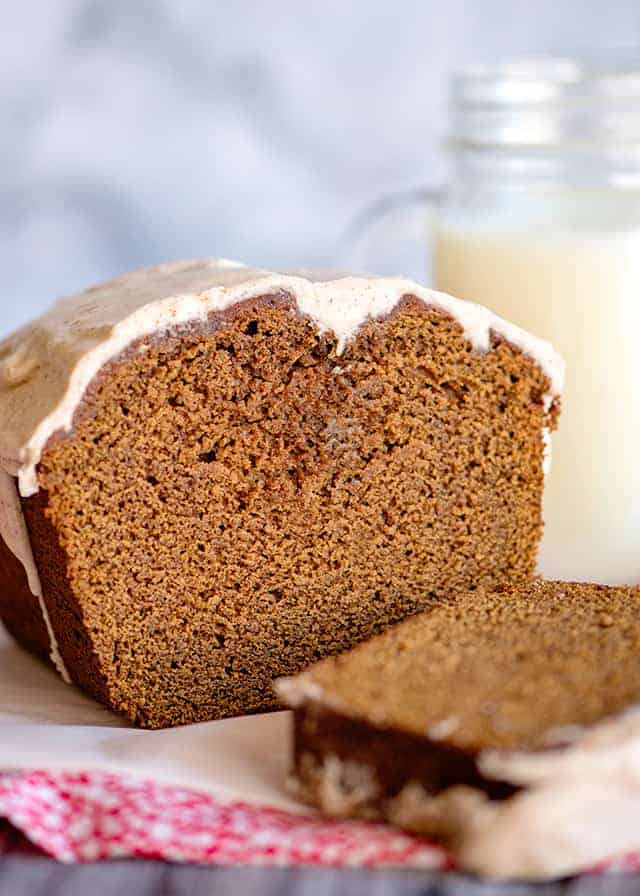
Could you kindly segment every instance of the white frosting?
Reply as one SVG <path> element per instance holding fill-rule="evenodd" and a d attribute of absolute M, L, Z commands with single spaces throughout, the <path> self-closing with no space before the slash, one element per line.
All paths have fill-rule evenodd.
<path fill-rule="evenodd" d="M 17 478 L 21 496 L 30 496 L 38 491 L 37 466 L 46 443 L 55 431 L 70 432 L 75 412 L 92 380 L 102 367 L 137 340 L 191 322 L 203 321 L 213 312 L 222 311 L 242 301 L 263 295 L 285 291 L 294 299 L 300 312 L 310 318 L 320 332 L 334 331 L 339 355 L 365 321 L 389 314 L 404 295 L 411 294 L 457 319 L 475 350 L 488 351 L 492 329 L 539 364 L 550 380 L 550 392 L 545 398 L 546 408 L 562 390 L 565 365 L 550 344 L 493 315 L 486 308 L 429 290 L 405 279 L 281 274 L 247 268 L 235 262 L 208 259 L 167 264 L 126 275 L 57 302 L 51 310 L 0 343 L 0 468 Z M 19 511 L 19 496 L 11 497 L 5 482 L 5 513 L 0 514 L 0 533 L 23 563 L 34 595 L 39 584 L 24 525 L 20 535 L 9 530 Z M 52 655 L 57 653 L 52 631 Z"/>
<path fill-rule="evenodd" d="M 25 521 L 13 478 L 5 471 L 0 468 L 0 516 L 2 536 L 7 546 L 22 563 L 27 574 L 29 587 L 33 595 L 37 597 L 49 638 L 51 659 L 64 681 L 68 683 L 70 679 L 58 647 L 57 641 L 43 595 L 39 575 L 34 561 Z"/>
<path fill-rule="evenodd" d="M 476 801 L 476 808 L 461 818 L 458 833 L 460 857 L 465 866 L 481 873 L 504 877 L 551 877 L 567 875 L 592 867 L 605 860 L 640 849 L 640 834 L 637 823 L 640 806 L 640 711 L 635 708 L 622 715 L 607 719 L 587 730 L 571 744 L 563 748 L 533 753 L 484 753 L 477 764 L 487 777 L 508 781 L 525 789 L 505 802 Z"/>
<path fill-rule="evenodd" d="M 314 787 L 305 791 L 326 813 L 340 815 L 378 813 L 388 821 L 410 831 L 441 838 L 449 845 L 460 867 L 488 877 L 543 879 L 565 876 L 587 870 L 607 860 L 640 850 L 640 834 L 637 823 L 640 806 L 640 709 L 636 708 L 583 730 L 577 726 L 549 732 L 549 740 L 565 739 L 564 747 L 536 752 L 485 752 L 478 758 L 478 766 L 486 777 L 509 782 L 524 789 L 504 800 L 490 800 L 483 791 L 460 785 L 430 796 L 418 781 L 410 781 L 394 799 L 382 802 L 369 768 L 361 767 L 358 780 L 369 783 L 367 789 L 354 789 L 349 766 L 335 756 L 326 756 L 314 771 Z M 282 696 L 293 694 L 295 705 L 300 705 L 305 690 L 309 702 L 313 701 L 312 690 L 305 685 L 303 691 L 280 691 Z"/>
<path fill-rule="evenodd" d="M 550 344 L 501 319 L 483 307 L 435 292 L 401 278 L 368 278 L 344 276 L 334 280 L 313 280 L 306 277 L 252 270 L 231 262 L 205 260 L 170 264 L 135 272 L 56 303 L 49 312 L 0 343 L 0 461 L 9 473 L 17 473 L 22 496 L 34 495 L 38 488 L 36 467 L 48 438 L 57 430 L 70 431 L 75 412 L 89 383 L 104 364 L 113 359 L 137 339 L 192 321 L 202 321 L 212 312 L 224 310 L 240 301 L 283 290 L 294 298 L 301 313 L 310 317 L 321 332 L 333 331 L 338 340 L 338 354 L 365 321 L 388 314 L 405 294 L 411 294 L 457 319 L 475 350 L 488 351 L 491 329 L 535 360 L 550 379 L 552 396 L 561 394 L 565 365 Z"/>
<path fill-rule="evenodd" d="M 435 741 L 444 740 L 448 738 L 460 727 L 461 721 L 456 715 L 446 717 L 431 725 L 428 730 L 427 735 L 429 739 Z"/>
<path fill-rule="evenodd" d="M 357 814 L 366 814 L 366 806 L 378 797 L 378 789 L 371 770 L 367 765 L 354 761 L 341 759 L 334 755 L 327 755 L 318 776 L 319 800 L 325 813 L 337 817 L 348 817 Z"/>
<path fill-rule="evenodd" d="M 336 708 L 337 701 L 331 701 L 329 695 L 325 694 L 324 689 L 309 675 L 301 674 L 296 676 L 282 677 L 274 681 L 274 689 L 279 698 L 291 708 L 298 708 L 310 702 L 322 703 Z"/>

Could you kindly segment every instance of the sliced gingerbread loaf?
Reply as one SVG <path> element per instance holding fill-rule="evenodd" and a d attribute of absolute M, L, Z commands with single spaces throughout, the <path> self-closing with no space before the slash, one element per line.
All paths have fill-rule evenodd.
<path fill-rule="evenodd" d="M 404 828 L 445 840 L 465 868 L 500 877 L 554 877 L 586 869 L 610 857 L 640 848 L 637 820 L 640 808 L 640 592 L 639 588 L 536 581 L 494 593 L 479 589 L 439 604 L 340 656 L 325 659 L 299 675 L 276 683 L 278 693 L 294 710 L 294 788 L 301 797 L 332 815 L 382 818 Z"/>
<path fill-rule="evenodd" d="M 64 675 L 141 726 L 160 727 L 275 707 L 270 681 L 363 640 L 456 589 L 532 576 L 542 523 L 540 507 L 549 430 L 556 424 L 562 369 L 551 347 L 483 310 L 403 280 L 343 277 L 325 280 L 255 271 L 231 264 L 206 261 L 167 265 L 129 275 L 60 302 L 47 314 L 0 344 L 0 531 L 0 616 L 17 639 L 40 656 L 51 657 Z"/>

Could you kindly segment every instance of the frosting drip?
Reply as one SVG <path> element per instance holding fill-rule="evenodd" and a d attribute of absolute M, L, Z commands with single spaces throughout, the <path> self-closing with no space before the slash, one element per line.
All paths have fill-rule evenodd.
<path fill-rule="evenodd" d="M 248 269 L 232 261 L 205 260 L 173 263 L 131 273 L 56 303 L 50 311 L 0 343 L 0 461 L 6 471 L 18 476 L 20 493 L 28 497 L 38 490 L 36 467 L 48 438 L 57 430 L 70 431 L 75 411 L 88 385 L 101 367 L 137 339 L 187 322 L 204 320 L 212 312 L 225 310 L 240 301 L 282 290 L 293 296 L 301 313 L 311 318 L 321 332 L 333 331 L 338 340 L 338 354 L 366 320 L 389 314 L 404 295 L 410 294 L 456 318 L 475 350 L 488 351 L 493 330 L 538 363 L 551 381 L 550 401 L 563 390 L 564 364 L 550 344 L 493 315 L 487 308 L 438 293 L 401 278 L 371 278 L 340 276 L 334 280 Z"/>
<path fill-rule="evenodd" d="M 438 833 L 451 843 L 462 866 L 482 874 L 502 878 L 547 878 L 564 876 L 588 869 L 605 860 L 637 850 L 640 844 L 636 823 L 640 798 L 640 710 L 636 706 L 621 715 L 607 719 L 587 730 L 572 729 L 571 742 L 559 748 L 537 752 L 486 752 L 478 757 L 478 766 L 485 776 L 519 785 L 523 790 L 506 800 L 490 801 L 485 794 L 466 786 L 453 787 L 435 796 L 428 795 L 417 782 L 409 783 L 388 808 L 388 817 L 396 824 L 423 833 Z"/>
<path fill-rule="evenodd" d="M 27 575 L 29 587 L 33 595 L 37 597 L 49 639 L 50 647 L 50 658 L 65 682 L 69 683 L 70 679 L 58 647 L 57 641 L 43 595 L 39 576 L 33 557 L 31 546 L 14 479 L 5 471 L 0 469 L 0 533 L 7 546 L 23 565 Z"/>

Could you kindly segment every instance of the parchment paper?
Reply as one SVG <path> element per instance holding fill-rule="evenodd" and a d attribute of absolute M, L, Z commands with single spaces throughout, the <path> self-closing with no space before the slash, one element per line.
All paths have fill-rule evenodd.
<path fill-rule="evenodd" d="M 310 811 L 288 797 L 284 786 L 289 759 L 289 712 L 279 712 L 156 731 L 140 731 L 93 701 L 73 686 L 66 685 L 55 672 L 27 654 L 13 642 L 0 626 L 0 770 L 36 769 L 97 769 L 130 773 L 168 783 L 205 791 L 224 801 L 239 800 L 256 805 L 264 805 L 300 812 Z"/>

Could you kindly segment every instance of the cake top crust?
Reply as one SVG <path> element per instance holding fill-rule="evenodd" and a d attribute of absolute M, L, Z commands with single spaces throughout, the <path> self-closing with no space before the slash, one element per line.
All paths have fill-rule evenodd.
<path fill-rule="evenodd" d="M 492 331 L 536 362 L 549 379 L 548 405 L 563 391 L 564 364 L 551 345 L 494 315 L 484 307 L 436 292 L 404 279 L 304 273 L 285 274 L 252 269 L 228 260 L 206 259 L 171 263 L 136 271 L 56 302 L 49 311 L 0 342 L 0 467 L 18 478 L 20 493 L 25 497 L 38 491 L 36 468 L 44 448 L 52 433 L 71 430 L 74 414 L 91 380 L 103 366 L 137 340 L 191 322 L 205 321 L 209 314 L 219 312 L 245 300 L 283 291 L 293 297 L 300 313 L 310 318 L 321 332 L 334 331 L 338 355 L 366 320 L 387 316 L 405 295 L 411 295 L 457 319 L 474 349 L 484 352 L 490 349 Z"/>
<path fill-rule="evenodd" d="M 280 687 L 288 703 L 316 703 L 379 727 L 403 731 L 474 753 L 496 750 L 541 750 L 573 740 L 587 728 L 640 704 L 640 668 L 637 659 L 640 636 L 640 588 L 537 581 L 497 593 L 470 592 L 448 603 L 440 604 L 341 656 L 325 660 Z"/>

